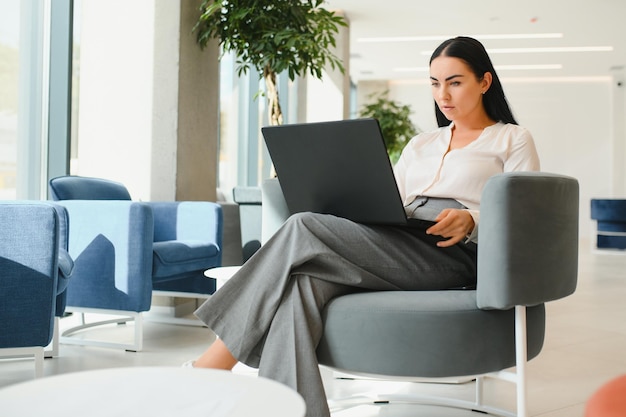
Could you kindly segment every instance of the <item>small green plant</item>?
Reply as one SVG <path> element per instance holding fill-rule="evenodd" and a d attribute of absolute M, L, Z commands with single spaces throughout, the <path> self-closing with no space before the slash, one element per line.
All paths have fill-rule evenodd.
<path fill-rule="evenodd" d="M 409 117 L 412 112 L 408 105 L 403 105 L 388 98 L 388 91 L 381 93 L 375 93 L 368 96 L 370 103 L 363 106 L 359 113 L 359 117 L 372 118 L 378 119 L 390 159 L 394 164 L 398 159 L 402 150 L 409 140 L 419 132 L 418 128 L 414 126 Z"/>

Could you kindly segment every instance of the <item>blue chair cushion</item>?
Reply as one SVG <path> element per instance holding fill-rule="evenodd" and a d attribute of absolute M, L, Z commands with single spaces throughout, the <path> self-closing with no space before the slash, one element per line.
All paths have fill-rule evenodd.
<path fill-rule="evenodd" d="M 626 249 L 626 236 L 620 236 L 602 235 L 598 234 L 597 237 L 596 244 L 597 248 L 616 249 Z"/>
<path fill-rule="evenodd" d="M 153 269 L 152 271 L 153 281 L 169 280 L 188 273 L 191 271 L 202 271 L 212 267 L 219 266 L 221 259 L 219 248 L 213 243 L 197 241 L 182 241 L 171 241 L 155 242 L 153 246 L 154 255 L 153 260 Z"/>

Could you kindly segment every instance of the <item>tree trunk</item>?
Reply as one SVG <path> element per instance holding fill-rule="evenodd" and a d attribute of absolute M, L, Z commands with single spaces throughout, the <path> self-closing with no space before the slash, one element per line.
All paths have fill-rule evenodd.
<path fill-rule="evenodd" d="M 276 83 L 276 74 L 271 68 L 267 67 L 264 70 L 263 78 L 264 76 L 267 91 L 268 111 L 269 120 L 271 125 L 282 125 L 283 121 L 282 112 L 279 101 L 279 95 Z"/>

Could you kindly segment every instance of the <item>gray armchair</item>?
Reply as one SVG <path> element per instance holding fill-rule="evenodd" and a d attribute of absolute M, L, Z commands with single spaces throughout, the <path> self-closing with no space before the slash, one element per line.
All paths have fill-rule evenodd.
<path fill-rule="evenodd" d="M 75 262 L 73 278 L 68 288 L 67 310 L 83 313 L 100 313 L 125 316 L 120 319 L 107 320 L 99 323 L 86 323 L 65 331 L 62 338 L 63 343 L 122 348 L 137 352 L 143 348 L 142 313 L 150 310 L 153 294 L 187 298 L 206 298 L 215 291 L 215 281 L 205 277 L 203 273 L 207 269 L 221 265 L 222 250 L 222 211 L 218 204 L 210 202 L 132 202 L 127 190 L 122 184 L 104 179 L 74 176 L 52 178 L 49 184 L 51 198 L 68 209 L 70 225 L 69 251 Z M 70 337 L 73 333 L 100 324 L 131 321 L 135 322 L 134 340 L 131 344 L 118 343 Z M 171 322 L 191 324 L 191 320 L 171 318 Z"/>
<path fill-rule="evenodd" d="M 319 363 L 345 373 L 386 379 L 401 378 L 458 378 L 476 379 L 476 397 L 473 402 L 447 398 L 417 398 L 410 396 L 391 396 L 374 398 L 380 401 L 402 400 L 472 409 L 497 415 L 523 417 L 528 416 L 526 394 L 525 363 L 539 354 L 543 345 L 545 330 L 545 312 L 544 303 L 570 295 L 575 291 L 577 278 L 579 194 L 577 180 L 553 174 L 520 172 L 497 175 L 489 180 L 483 192 L 478 252 L 478 281 L 476 290 L 396 292 L 366 292 L 337 297 L 326 306 L 324 314 L 324 334 L 317 351 Z M 484 378 L 498 378 L 515 383 L 517 387 L 517 413 L 485 405 L 482 398 Z M 286 205 L 280 201 L 279 183 L 264 183 L 264 208 L 268 206 L 265 199 L 272 198 L 272 204 L 284 213 Z M 279 219 L 270 216 L 273 226 L 264 222 L 264 227 L 276 227 Z M 515 366 L 516 373 L 504 371 Z M 334 407 L 341 407 L 341 402 L 334 402 Z"/>
<path fill-rule="evenodd" d="M 233 187 L 233 201 L 239 205 L 242 248 L 242 262 L 246 261 L 261 247 L 261 226 L 262 208 L 261 204 L 262 200 L 262 192 L 260 187 L 241 186 Z"/>
<path fill-rule="evenodd" d="M 65 290 L 73 268 L 73 263 L 66 251 L 66 213 L 62 207 L 43 202 L 29 201 L 1 201 L 0 207 L 0 356 L 35 356 L 35 377 L 43 376 L 43 368 L 44 348 L 51 344 L 55 336 L 55 318 L 64 314 Z M 52 356 L 56 354 L 57 345 L 53 344 Z"/>

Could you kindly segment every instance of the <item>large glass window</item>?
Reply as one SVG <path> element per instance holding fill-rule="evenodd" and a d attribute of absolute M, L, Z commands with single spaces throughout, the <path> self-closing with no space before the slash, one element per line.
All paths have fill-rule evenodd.
<path fill-rule="evenodd" d="M 68 138 L 58 135 L 61 119 L 68 118 L 55 96 L 62 97 L 69 91 L 61 82 L 50 82 L 52 73 L 59 81 L 63 65 L 54 62 L 54 58 L 67 59 L 59 54 L 59 49 L 52 50 L 53 45 L 63 45 L 63 35 L 71 25 L 68 14 L 73 0 L 20 0 L 0 0 L 0 199 L 45 199 L 50 166 L 63 165 L 64 156 L 61 149 Z M 49 132 L 54 132 L 56 142 L 49 146 Z M 55 95 L 50 93 L 52 83 L 56 89 Z M 61 151 L 60 158 L 51 151 Z M 55 122 L 51 130 L 49 120 Z M 50 116 L 50 109 L 56 112 Z"/>
<path fill-rule="evenodd" d="M 19 78 L 19 15 L 20 3 L 12 0 L 0 0 L 0 199 L 16 199 L 17 144 L 18 88 Z"/>
<path fill-rule="evenodd" d="M 223 192 L 226 199 L 230 200 L 232 196 L 229 191 L 237 184 L 237 163 L 239 155 L 238 150 L 238 131 L 237 112 L 238 84 L 234 69 L 234 60 L 232 54 L 224 54 L 220 62 L 220 114 L 219 121 L 220 125 L 218 150 L 219 154 L 218 165 L 218 181 L 217 188 Z"/>
<path fill-rule="evenodd" d="M 14 199 L 39 198 L 42 194 L 42 174 L 45 163 L 44 152 L 42 148 L 45 124 L 43 120 L 46 87 L 44 78 L 47 62 L 44 57 L 44 17 L 48 11 L 47 2 L 29 1 L 0 0 L 0 199 Z"/>
<path fill-rule="evenodd" d="M 78 155 L 78 125 L 79 119 L 78 115 L 79 111 L 80 83 L 81 33 L 82 21 L 81 17 L 82 9 L 82 0 L 74 0 L 73 7 L 73 20 L 72 43 L 72 60 L 71 97 L 71 105 L 70 112 L 71 116 L 70 135 L 70 166 L 69 173 L 73 175 L 78 175 L 77 161 Z"/>
<path fill-rule="evenodd" d="M 236 186 L 259 186 L 264 178 L 269 178 L 272 171 L 271 162 L 262 138 L 261 127 L 268 124 L 267 107 L 264 82 L 254 70 L 240 76 L 236 74 L 235 59 L 231 54 L 224 54 L 220 62 L 220 125 L 218 187 L 224 194 L 227 199 L 231 198 L 231 190 Z M 284 123 L 295 123 L 303 120 L 298 120 L 298 80 L 291 82 L 285 73 L 279 75 L 278 80 L 281 105 Z"/>

